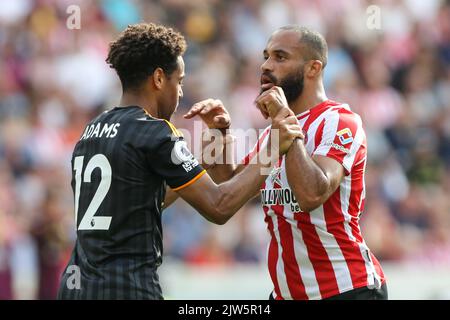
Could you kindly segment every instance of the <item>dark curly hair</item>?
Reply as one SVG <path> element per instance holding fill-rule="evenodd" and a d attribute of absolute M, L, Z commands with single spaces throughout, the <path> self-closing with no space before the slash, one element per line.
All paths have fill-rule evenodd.
<path fill-rule="evenodd" d="M 179 33 L 170 28 L 164 26 L 151 23 L 140 23 L 138 24 L 130 25 L 119 35 L 118 39 L 110 43 L 109 52 L 106 61 L 111 67 L 115 69 L 122 83 L 123 90 L 138 88 L 144 80 L 152 74 L 156 68 L 161 67 L 168 76 L 177 68 L 177 58 L 184 54 L 187 46 L 184 37 Z"/>

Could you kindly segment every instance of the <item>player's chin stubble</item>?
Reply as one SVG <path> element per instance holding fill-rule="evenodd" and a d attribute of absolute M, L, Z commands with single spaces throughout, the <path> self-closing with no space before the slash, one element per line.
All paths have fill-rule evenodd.
<path fill-rule="evenodd" d="M 269 77 L 274 84 L 274 85 L 278 86 L 282 88 L 286 98 L 287 102 L 290 103 L 294 101 L 302 94 L 304 86 L 304 76 L 302 71 L 298 74 L 292 74 L 287 76 L 283 80 L 279 81 L 273 76 L 269 74 L 264 74 Z M 259 95 L 268 89 L 265 90 L 261 89 Z"/>
<path fill-rule="evenodd" d="M 300 74 L 293 74 L 288 76 L 279 82 L 281 83 L 278 85 L 282 88 L 286 98 L 287 102 L 290 103 L 294 101 L 302 94 L 304 86 L 304 78 L 303 73 L 298 73 Z"/>

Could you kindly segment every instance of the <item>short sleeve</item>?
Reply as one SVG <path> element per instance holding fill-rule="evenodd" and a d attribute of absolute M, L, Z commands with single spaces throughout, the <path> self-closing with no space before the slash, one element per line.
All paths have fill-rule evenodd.
<path fill-rule="evenodd" d="M 336 160 L 343 165 L 346 175 L 349 175 L 354 163 L 366 157 L 366 140 L 360 117 L 352 112 L 345 109 L 340 109 L 326 117 L 322 128 L 316 132 L 315 140 L 320 142 L 314 151 L 312 155 L 319 155 L 328 157 Z"/>
<path fill-rule="evenodd" d="M 155 138 L 157 144 L 152 148 L 152 152 L 148 156 L 151 163 L 151 167 L 154 172 L 162 177 L 175 192 L 191 184 L 201 177 L 206 172 L 195 158 L 189 149 L 181 133 L 169 122 L 161 121 L 161 127 Z"/>

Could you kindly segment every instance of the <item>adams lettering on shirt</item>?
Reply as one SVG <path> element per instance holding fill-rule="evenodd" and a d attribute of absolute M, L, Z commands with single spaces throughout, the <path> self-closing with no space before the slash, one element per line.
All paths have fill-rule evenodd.
<path fill-rule="evenodd" d="M 101 137 L 109 138 L 113 138 L 117 135 L 119 126 L 120 126 L 120 123 L 111 123 L 113 124 L 105 123 L 103 124 L 99 122 L 100 123 L 95 123 L 87 126 L 83 134 L 80 139 L 81 142 L 81 140 L 85 140 L 91 138 L 103 138 Z"/>

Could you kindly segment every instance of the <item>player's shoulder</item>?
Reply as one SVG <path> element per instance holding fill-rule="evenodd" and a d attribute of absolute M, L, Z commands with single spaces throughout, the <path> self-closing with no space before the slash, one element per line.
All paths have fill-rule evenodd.
<path fill-rule="evenodd" d="M 360 115 L 354 112 L 348 104 L 344 103 L 339 103 L 330 108 L 330 117 L 331 121 L 336 121 L 335 127 L 336 135 L 343 144 L 355 141 L 361 145 L 366 145 L 366 135 L 362 121 Z"/>
<path fill-rule="evenodd" d="M 147 131 L 151 136 L 156 144 L 163 143 L 169 140 L 174 141 L 178 140 L 183 139 L 183 135 L 181 131 L 171 122 L 165 119 L 160 119 L 155 118 L 144 121 L 142 120 L 136 120 L 138 121 L 143 121 L 139 124 L 146 127 Z"/>
<path fill-rule="evenodd" d="M 350 125 L 358 127 L 362 127 L 362 121 L 360 115 L 355 112 L 351 109 L 350 105 L 346 103 L 331 101 L 330 107 L 326 116 L 326 118 L 333 119 L 338 122 L 342 124 L 344 123 Z"/>
<path fill-rule="evenodd" d="M 182 136 L 182 134 L 171 122 L 167 120 L 154 117 L 150 114 L 143 108 L 139 107 L 133 107 L 125 109 L 126 114 L 119 116 L 122 119 L 126 118 L 127 124 L 133 127 L 136 132 L 143 132 L 147 134 L 151 135 L 151 137 L 156 139 L 174 135 L 175 136 Z"/>
<path fill-rule="evenodd" d="M 165 119 L 155 118 L 147 114 L 134 119 L 133 124 L 136 133 L 131 139 L 135 146 L 144 146 L 149 149 L 154 151 L 163 148 L 167 145 L 183 139 L 183 135 L 181 131 L 177 129 L 173 123 Z"/>

